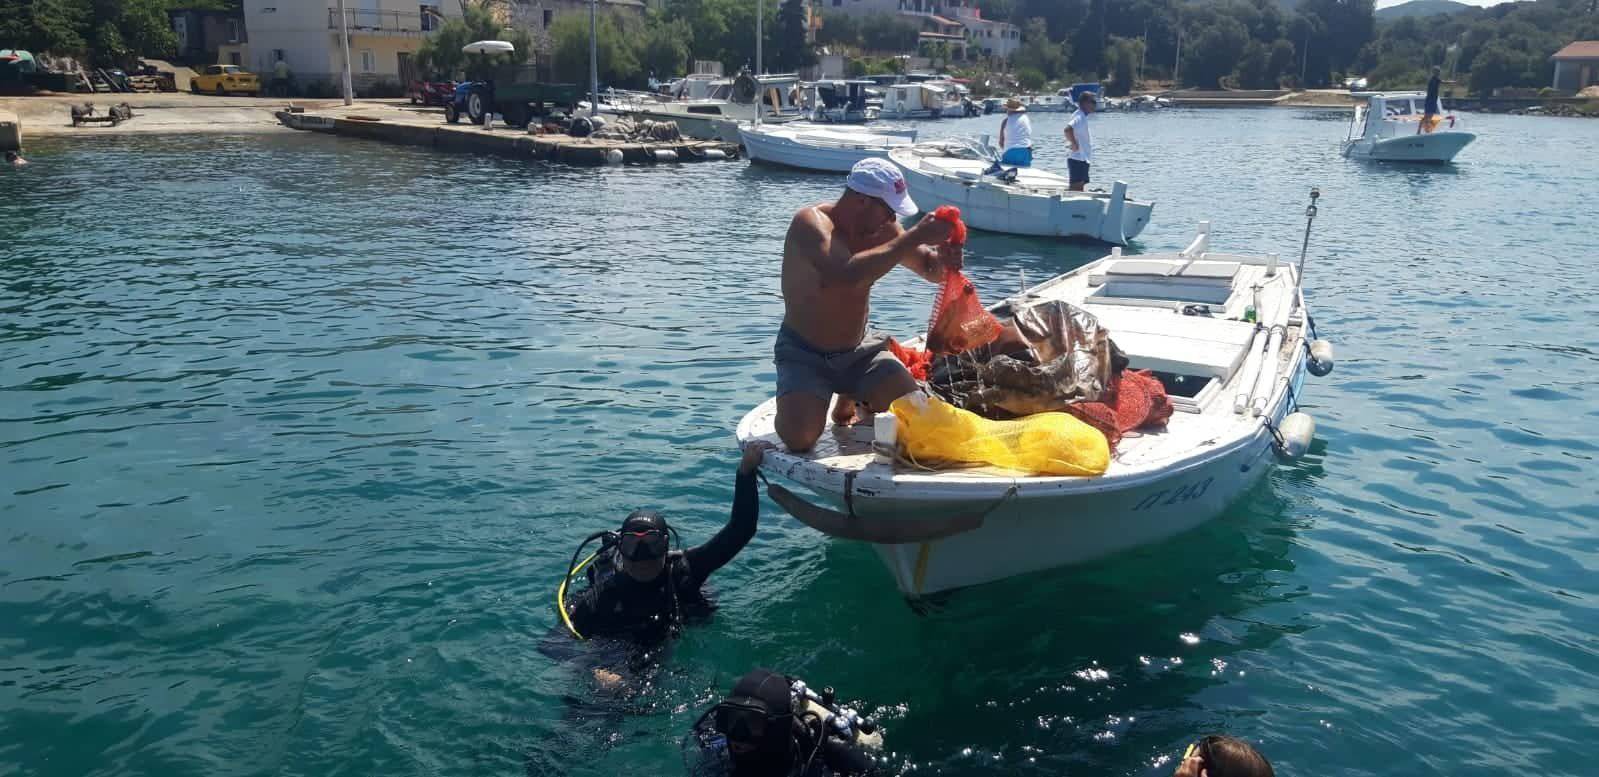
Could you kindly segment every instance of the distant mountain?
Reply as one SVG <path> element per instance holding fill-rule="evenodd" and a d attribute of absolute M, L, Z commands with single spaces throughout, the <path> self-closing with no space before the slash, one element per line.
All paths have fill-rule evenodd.
<path fill-rule="evenodd" d="M 1454 13 L 1472 7 L 1468 4 L 1451 0 L 1412 0 L 1401 4 L 1376 10 L 1375 17 L 1379 22 L 1414 16 L 1428 16 Z"/>

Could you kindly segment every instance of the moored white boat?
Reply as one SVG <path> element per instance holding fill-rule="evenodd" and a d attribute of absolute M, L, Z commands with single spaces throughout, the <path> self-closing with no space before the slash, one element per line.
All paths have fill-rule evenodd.
<path fill-rule="evenodd" d="M 1123 438 L 1105 475 L 1094 477 L 1033 477 L 991 468 L 939 471 L 905 468 L 875 454 L 873 426 L 831 427 L 811 451 L 798 453 L 780 447 L 767 453 L 762 468 L 774 482 L 768 493 L 797 519 L 831 536 L 871 543 L 902 593 L 916 596 L 1097 559 L 1179 534 L 1215 517 L 1265 474 L 1276 451 L 1302 456 L 1315 432 L 1310 417 L 1295 411 L 1308 367 L 1321 376 L 1332 368 L 1330 345 L 1309 342 L 1310 319 L 1299 285 L 1303 267 L 1277 261 L 1276 255 L 1246 256 L 1210 252 L 1206 224 L 1199 235 L 1183 252 L 1125 257 L 1118 252 L 1030 289 L 1020 302 L 1062 300 L 1092 312 L 1130 359 L 1132 368 L 1153 370 L 1167 386 L 1177 410 L 1164 430 Z M 775 442 L 775 398 L 762 404 L 743 417 L 736 432 L 741 443 L 759 439 Z M 1245 318 L 1250 306 L 1261 312 L 1259 325 Z"/>
<path fill-rule="evenodd" d="M 780 125 L 743 126 L 739 128 L 741 141 L 751 161 L 809 170 L 847 173 L 856 162 L 869 157 L 887 157 L 890 150 L 915 143 L 915 130 L 874 132 L 804 123 L 789 123 Z"/>
<path fill-rule="evenodd" d="M 1034 167 L 1019 168 L 1014 182 L 985 173 L 992 163 L 988 151 L 965 143 L 929 142 L 892 150 L 888 157 L 904 170 L 914 200 L 927 210 L 943 204 L 959 207 L 968 226 L 989 231 L 1036 236 L 1085 238 L 1122 246 L 1142 232 L 1151 218 L 1153 203 L 1127 198 L 1125 182 L 1116 182 L 1110 192 L 1071 191 L 1068 178 Z"/>
<path fill-rule="evenodd" d="M 1438 118 L 1438 126 L 1429 133 L 1420 124 L 1424 115 L 1425 93 L 1365 93 L 1366 104 L 1357 106 L 1341 151 L 1345 157 L 1378 161 L 1446 163 L 1453 161 L 1456 155 L 1475 139 L 1475 134 L 1456 129 L 1459 118 L 1446 110 Z"/>
<path fill-rule="evenodd" d="M 795 75 L 769 75 L 753 76 L 746 72 L 731 81 L 714 87 L 709 98 L 690 100 L 639 103 L 620 113 L 639 119 L 676 122 L 682 135 L 692 138 L 740 143 L 738 129 L 741 124 L 752 124 L 758 116 L 762 122 L 773 124 L 803 119 L 803 110 L 792 101 L 799 81 Z"/>

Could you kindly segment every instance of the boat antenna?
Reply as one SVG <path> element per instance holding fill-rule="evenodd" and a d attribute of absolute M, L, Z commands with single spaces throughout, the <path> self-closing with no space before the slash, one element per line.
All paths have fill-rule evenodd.
<path fill-rule="evenodd" d="M 1317 201 L 1320 195 L 1319 187 L 1312 187 L 1310 191 L 1310 203 L 1306 209 L 1307 222 L 1302 245 L 1301 255 L 1295 281 L 1298 288 L 1302 289 L 1303 283 L 1303 274 L 1308 248 L 1308 243 L 1313 222 L 1317 214 Z"/>

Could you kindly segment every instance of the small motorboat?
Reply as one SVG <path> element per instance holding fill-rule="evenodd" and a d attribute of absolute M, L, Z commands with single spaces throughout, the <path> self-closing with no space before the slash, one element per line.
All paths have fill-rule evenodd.
<path fill-rule="evenodd" d="M 1350 158 L 1380 161 L 1447 163 L 1476 138 L 1474 134 L 1460 130 L 1458 117 L 1446 110 L 1434 117 L 1435 127 L 1423 127 L 1425 94 L 1420 92 L 1404 93 L 1369 93 L 1358 95 L 1366 98 L 1365 104 L 1357 106 L 1342 148 L 1343 155 Z"/>
<path fill-rule="evenodd" d="M 1323 376 L 1332 370 L 1332 346 L 1314 339 L 1314 326 L 1302 296 L 1303 254 L 1297 267 L 1273 254 L 1255 257 L 1209 251 L 1208 224 L 1202 223 L 1194 241 L 1181 252 L 1124 257 L 1117 248 L 1109 256 L 1028 289 L 1003 307 L 1062 301 L 1092 313 L 1136 369 L 1149 370 L 1164 384 L 1175 410 L 1163 430 L 1122 438 L 1103 476 L 1033 476 L 992 468 L 934 470 L 908 465 L 875 446 L 877 424 L 831 427 L 809 452 L 783 449 L 774 428 L 775 398 L 751 410 L 737 426 L 740 443 L 764 439 L 780 446 L 766 454 L 762 468 L 773 483 L 768 494 L 798 520 L 830 536 L 872 544 L 903 594 L 916 596 L 1094 560 L 1183 533 L 1213 518 L 1264 476 L 1275 454 L 1291 458 L 1305 454 L 1314 435 L 1314 421 L 1296 410 L 1307 372 Z"/>
<path fill-rule="evenodd" d="M 1014 168 L 1014 174 L 987 174 L 998 155 L 989 147 L 965 141 L 932 141 L 894 149 L 888 155 L 905 173 L 913 198 L 928 211 L 941 204 L 959 207 L 968 226 L 987 231 L 1045 237 L 1084 238 L 1122 246 L 1142 232 L 1150 220 L 1153 203 L 1127 198 L 1125 182 L 1115 182 L 1110 192 L 1072 191 L 1066 177 L 1034 167 Z"/>
<path fill-rule="evenodd" d="M 802 123 L 791 124 L 739 126 L 740 139 L 751 161 L 813 171 L 846 173 L 860 160 L 870 157 L 887 157 L 890 150 L 914 144 L 916 131 L 871 131 Z"/>

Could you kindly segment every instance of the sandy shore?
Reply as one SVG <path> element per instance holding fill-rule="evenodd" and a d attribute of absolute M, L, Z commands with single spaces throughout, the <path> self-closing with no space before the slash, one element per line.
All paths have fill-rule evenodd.
<path fill-rule="evenodd" d="M 17 113 L 23 124 L 24 145 L 29 137 L 95 136 L 111 134 L 288 132 L 273 114 L 292 104 L 316 111 L 346 113 L 373 111 L 414 110 L 403 100 L 358 101 L 347 109 L 340 100 L 290 100 L 281 98 L 223 97 L 182 93 L 156 93 L 152 94 L 69 94 L 0 98 L 0 109 Z M 133 108 L 136 118 L 115 127 L 105 123 L 73 127 L 71 123 L 70 106 L 93 102 L 97 115 L 105 115 L 112 105 L 125 102 Z"/>

